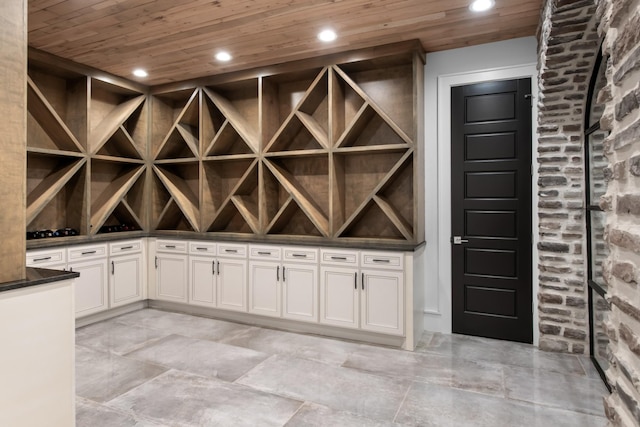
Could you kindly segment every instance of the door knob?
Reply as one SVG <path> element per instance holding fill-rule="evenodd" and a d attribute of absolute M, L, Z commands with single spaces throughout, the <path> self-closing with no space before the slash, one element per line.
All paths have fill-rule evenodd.
<path fill-rule="evenodd" d="M 463 240 L 461 236 L 453 236 L 453 244 L 458 245 L 465 243 L 468 243 L 468 240 L 464 239 Z"/>

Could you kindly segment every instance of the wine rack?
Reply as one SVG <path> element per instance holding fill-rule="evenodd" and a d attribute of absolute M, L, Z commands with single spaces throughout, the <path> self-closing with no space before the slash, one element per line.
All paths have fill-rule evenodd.
<path fill-rule="evenodd" d="M 364 55 L 355 61 L 351 55 L 313 61 L 314 67 L 299 63 L 272 69 L 147 88 L 124 80 L 34 63 L 29 68 L 28 95 L 28 183 L 27 220 L 30 229 L 71 227 L 80 231 L 80 239 L 119 229 L 175 235 L 224 236 L 230 239 L 341 244 L 376 244 L 387 247 L 411 247 L 423 241 L 423 218 L 422 101 L 423 53 L 412 48 L 405 51 L 380 50 L 383 56 Z"/>

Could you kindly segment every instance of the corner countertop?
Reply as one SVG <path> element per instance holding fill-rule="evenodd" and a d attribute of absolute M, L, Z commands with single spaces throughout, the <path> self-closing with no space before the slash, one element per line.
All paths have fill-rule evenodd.
<path fill-rule="evenodd" d="M 62 281 L 76 278 L 81 275 L 77 272 L 63 271 L 39 268 L 34 268 L 26 267 L 26 277 L 25 279 L 2 283 L 0 283 L 0 293 L 7 291 L 30 287 Z"/>

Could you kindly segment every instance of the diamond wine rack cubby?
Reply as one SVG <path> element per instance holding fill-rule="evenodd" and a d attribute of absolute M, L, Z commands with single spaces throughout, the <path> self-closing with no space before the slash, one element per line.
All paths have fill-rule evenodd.
<path fill-rule="evenodd" d="M 30 61 L 28 76 L 27 178 L 28 190 L 26 214 L 27 231 L 73 229 L 77 239 L 87 238 L 107 230 L 135 230 L 142 231 L 146 229 L 145 181 L 148 117 L 145 90 L 126 83 L 122 85 L 36 61 Z"/>
<path fill-rule="evenodd" d="M 138 231 L 164 234 L 261 241 L 357 245 L 374 244 L 386 247 L 412 247 L 424 240 L 423 215 L 422 103 L 423 53 L 411 43 L 312 60 L 149 88 L 123 80 L 32 64 L 29 71 L 28 194 L 27 219 L 30 229 L 76 228 L 87 239 L 125 224 Z"/>

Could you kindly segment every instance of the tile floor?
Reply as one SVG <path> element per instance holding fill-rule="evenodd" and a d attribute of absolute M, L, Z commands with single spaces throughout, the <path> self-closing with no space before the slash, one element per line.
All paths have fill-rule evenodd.
<path fill-rule="evenodd" d="M 149 309 L 145 309 L 79 329 L 76 334 L 77 386 L 77 427 L 188 426 L 484 426 L 604 427 L 607 423 L 603 417 L 602 398 L 607 392 L 588 359 L 576 356 L 541 352 L 528 345 L 463 336 L 425 333 L 416 351 L 411 352 L 248 326 L 217 320 Z"/>

